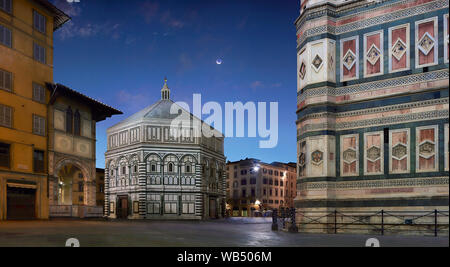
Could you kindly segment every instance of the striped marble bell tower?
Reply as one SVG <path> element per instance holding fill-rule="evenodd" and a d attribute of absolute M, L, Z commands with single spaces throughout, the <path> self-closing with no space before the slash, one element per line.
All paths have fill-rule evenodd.
<path fill-rule="evenodd" d="M 296 22 L 297 34 L 297 96 L 297 131 L 298 171 L 296 207 L 298 213 L 297 220 L 301 225 L 309 215 L 338 211 L 347 212 L 391 210 L 448 210 L 449 183 L 449 109 L 448 105 L 449 89 L 449 20 L 447 0 L 430 0 L 340 1 L 309 0 L 300 2 L 300 15 Z M 327 231 L 325 224 L 322 230 Z"/>

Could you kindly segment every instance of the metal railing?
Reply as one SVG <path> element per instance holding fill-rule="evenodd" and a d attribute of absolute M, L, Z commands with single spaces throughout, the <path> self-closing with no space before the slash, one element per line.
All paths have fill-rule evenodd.
<path fill-rule="evenodd" d="M 308 211 L 304 211 L 292 209 L 285 210 L 274 210 L 272 216 L 272 230 L 287 230 L 291 232 L 306 231 L 319 231 L 336 234 L 363 231 L 373 233 L 377 233 L 383 235 L 387 233 L 400 233 L 410 231 L 419 232 L 436 236 L 441 232 L 446 232 L 448 235 L 449 225 L 449 211 L 442 211 L 438 210 L 428 211 L 388 211 L 384 210 L 376 211 L 343 211 L 335 210 L 330 212 Z"/>

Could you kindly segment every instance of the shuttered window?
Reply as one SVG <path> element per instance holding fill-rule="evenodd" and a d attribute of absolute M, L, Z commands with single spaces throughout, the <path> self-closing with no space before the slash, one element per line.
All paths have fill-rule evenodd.
<path fill-rule="evenodd" d="M 8 91 L 12 91 L 12 74 L 9 72 L 5 72 L 7 71 L 0 70 L 0 89 L 2 89 Z"/>
<path fill-rule="evenodd" d="M 12 7 L 12 0 L 0 0 L 0 9 L 9 13 L 11 13 Z"/>
<path fill-rule="evenodd" d="M 41 135 L 45 135 L 45 126 L 46 128 L 45 118 L 41 117 L 37 115 L 33 115 L 33 133 L 36 134 Z"/>
<path fill-rule="evenodd" d="M 36 43 L 34 43 L 34 59 L 40 62 L 45 64 L 46 62 L 46 50 L 45 48 L 41 46 Z"/>
<path fill-rule="evenodd" d="M 38 102 L 45 103 L 45 88 L 39 84 L 33 83 L 33 100 L 37 101 Z"/>
<path fill-rule="evenodd" d="M 8 127 L 12 127 L 12 108 L 7 106 L 1 105 L 0 106 L 0 126 Z"/>
<path fill-rule="evenodd" d="M 1 25 L 0 26 L 0 44 L 4 45 L 8 47 L 12 47 L 12 35 L 11 30 Z"/>
<path fill-rule="evenodd" d="M 36 11 L 33 12 L 34 22 L 34 28 L 39 31 L 43 33 L 46 33 L 46 17 L 40 14 Z"/>

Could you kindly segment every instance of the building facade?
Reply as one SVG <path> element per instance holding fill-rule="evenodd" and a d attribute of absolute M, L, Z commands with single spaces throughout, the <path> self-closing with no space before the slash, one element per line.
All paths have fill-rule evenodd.
<path fill-rule="evenodd" d="M 222 134 L 212 129 L 214 136 L 208 138 L 200 133 L 201 128 L 196 125 L 200 120 L 173 102 L 170 98 L 170 91 L 166 82 L 161 92 L 161 100 L 137 113 L 108 129 L 108 148 L 105 156 L 106 160 L 105 177 L 105 216 L 110 218 L 137 219 L 193 219 L 197 220 L 223 217 L 225 210 L 225 160 Z M 180 118 L 183 125 L 171 125 L 174 120 Z M 171 113 L 171 109 L 181 112 L 175 115 Z M 211 127 L 207 125 L 203 129 Z"/>
<path fill-rule="evenodd" d="M 256 159 L 247 159 L 239 161 L 227 163 L 226 189 L 227 197 L 227 212 L 229 216 L 240 217 L 247 217 L 262 216 L 267 211 L 283 208 L 290 208 L 294 207 L 294 200 L 297 194 L 296 187 L 296 163 L 288 163 L 288 164 L 276 162 L 269 164 Z"/>
<path fill-rule="evenodd" d="M 298 211 L 297 222 L 305 222 L 309 212 L 355 211 L 408 210 L 448 210 L 449 184 L 449 18 L 448 0 L 424 0 L 348 1 L 302 0 L 300 16 L 295 23 L 297 29 L 298 89 L 297 121 L 298 173 L 298 192 L 295 204 Z"/>
<path fill-rule="evenodd" d="M 47 117 L 50 95 L 46 88 L 45 83 L 53 80 L 53 32 L 69 20 L 68 16 L 47 1 L 11 0 L 1 0 L 0 5 L 0 172 L 0 220 L 32 218 L 45 219 L 49 218 L 48 199 L 48 161 L 48 144 Z"/>
<path fill-rule="evenodd" d="M 52 91 L 49 103 L 48 122 L 48 135 L 49 139 L 48 152 L 49 200 L 50 217 L 103 217 L 103 203 L 97 204 L 97 182 L 96 159 L 96 123 L 114 115 L 123 113 L 63 85 L 47 83 L 47 88 Z"/>

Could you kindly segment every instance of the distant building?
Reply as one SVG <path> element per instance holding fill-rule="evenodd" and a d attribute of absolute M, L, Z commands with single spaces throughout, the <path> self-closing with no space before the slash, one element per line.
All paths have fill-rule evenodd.
<path fill-rule="evenodd" d="M 104 189 L 105 187 L 104 182 L 105 184 L 105 170 L 101 168 L 96 168 L 96 205 L 99 207 L 104 207 L 105 193 Z"/>
<path fill-rule="evenodd" d="M 295 203 L 298 213 L 298 223 L 311 221 L 309 216 L 337 211 L 352 212 L 367 212 L 420 210 L 424 211 L 449 210 L 449 0 L 386 0 L 382 1 L 364 0 L 357 1 L 331 0 L 302 0 L 300 15 L 296 21 L 297 37 L 298 86 L 297 121 L 298 175 L 298 195 Z M 322 230 L 328 231 L 325 223 Z"/>
<path fill-rule="evenodd" d="M 105 215 L 110 218 L 147 219 L 193 219 L 197 220 L 223 217 L 225 210 L 225 190 L 224 185 L 225 170 L 224 139 L 220 133 L 214 130 L 215 136 L 208 138 L 199 134 L 200 130 L 194 122 L 200 122 L 194 116 L 173 102 L 170 98 L 170 91 L 166 82 L 161 92 L 161 100 L 138 112 L 107 130 L 108 140 L 108 147 L 105 157 L 106 166 L 105 171 Z M 178 127 L 171 127 L 172 121 L 180 116 L 184 117 L 183 121 L 188 122 Z M 170 112 L 172 108 L 181 112 L 174 114 Z"/>
<path fill-rule="evenodd" d="M 293 201 L 296 196 L 296 163 L 288 163 L 288 164 L 276 162 L 269 164 L 256 159 L 247 159 L 239 161 L 227 163 L 227 177 L 226 181 L 227 189 L 227 207 L 229 215 L 234 216 L 252 217 L 259 214 L 263 213 L 264 211 L 283 208 L 292 208 L 294 204 Z"/>

